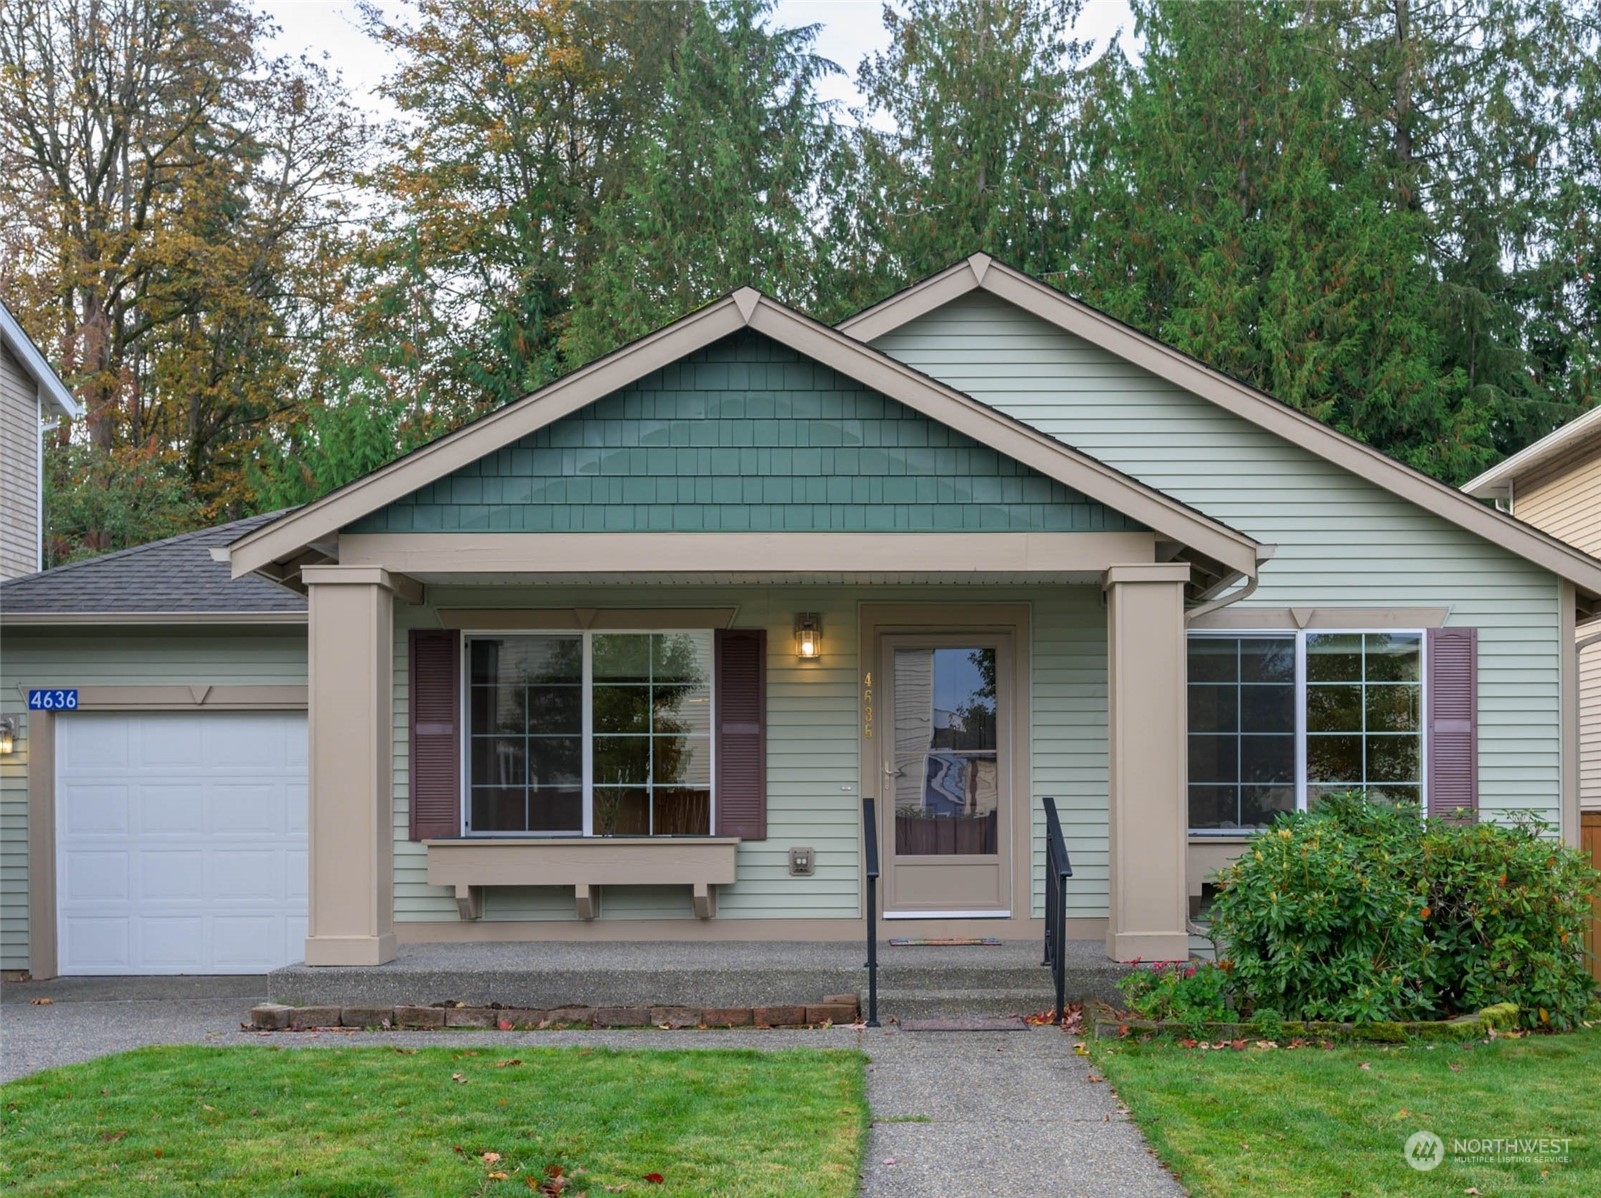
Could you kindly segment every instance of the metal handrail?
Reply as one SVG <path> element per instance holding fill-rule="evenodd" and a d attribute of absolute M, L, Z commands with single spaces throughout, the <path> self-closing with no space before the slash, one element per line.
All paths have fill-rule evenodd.
<path fill-rule="evenodd" d="M 1052 969 L 1055 992 L 1055 1005 L 1051 1022 L 1058 1023 L 1064 1018 L 1065 995 L 1066 882 L 1073 874 L 1054 798 L 1048 797 L 1042 799 L 1046 818 L 1046 909 L 1043 964 Z"/>
<path fill-rule="evenodd" d="M 880 874 L 879 852 L 875 800 L 870 797 L 863 797 L 863 826 L 866 887 L 866 938 L 869 1002 L 866 1026 L 875 1028 L 880 1026 L 877 1014 L 877 885 Z"/>

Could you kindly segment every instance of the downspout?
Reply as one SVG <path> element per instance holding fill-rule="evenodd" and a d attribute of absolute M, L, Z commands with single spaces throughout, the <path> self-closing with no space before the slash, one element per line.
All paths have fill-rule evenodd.
<path fill-rule="evenodd" d="M 1186 625 L 1203 616 L 1238 602 L 1248 597 L 1257 590 L 1260 580 L 1260 567 L 1273 557 L 1274 546 L 1263 546 L 1258 550 L 1257 570 L 1240 589 L 1186 611 L 1184 616 Z"/>

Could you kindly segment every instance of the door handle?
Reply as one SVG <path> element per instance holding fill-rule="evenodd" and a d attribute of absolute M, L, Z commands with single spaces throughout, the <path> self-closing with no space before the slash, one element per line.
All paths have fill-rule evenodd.
<path fill-rule="evenodd" d="M 904 776 L 904 770 L 898 767 L 890 765 L 885 765 L 882 770 L 886 777 L 896 778 Z"/>

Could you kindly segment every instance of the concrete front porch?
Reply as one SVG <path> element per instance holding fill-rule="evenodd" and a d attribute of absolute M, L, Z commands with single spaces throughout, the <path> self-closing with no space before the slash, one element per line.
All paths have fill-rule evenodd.
<path fill-rule="evenodd" d="M 267 991 L 271 1000 L 299 1005 L 428 1004 L 452 1000 L 474 1005 L 545 1008 L 568 1005 L 734 1007 L 817 1001 L 826 994 L 856 992 L 866 1001 L 865 944 L 852 942 L 734 942 L 542 942 L 400 945 L 393 960 L 378 966 L 289 966 L 267 975 Z M 1053 1001 L 1050 972 L 1041 966 L 1041 944 L 1031 940 L 988 946 L 896 946 L 880 941 L 879 1018 L 1030 1013 L 1048 1009 Z M 1116 983 L 1128 968 L 1107 959 L 1102 941 L 1082 940 L 1067 942 L 1067 1000 L 1117 1000 Z"/>

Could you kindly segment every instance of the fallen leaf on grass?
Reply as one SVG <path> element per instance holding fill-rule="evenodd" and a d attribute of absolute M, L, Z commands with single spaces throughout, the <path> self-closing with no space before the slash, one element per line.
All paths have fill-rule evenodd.
<path fill-rule="evenodd" d="M 505 1171 L 491 1171 L 486 1175 L 488 1180 L 507 1180 L 510 1176 Z"/>
<path fill-rule="evenodd" d="M 1075 1055 L 1085 1056 L 1089 1055 L 1089 1051 L 1084 1043 L 1078 1043 L 1074 1045 L 1074 1051 Z"/>
<path fill-rule="evenodd" d="M 497 1068 L 517 1067 L 524 1063 L 519 1059 L 507 1059 L 496 1062 Z"/>
<path fill-rule="evenodd" d="M 1460 1072 L 1464 1067 L 1458 1063 L 1449 1063 L 1448 1066 L 1449 1070 L 1453 1072 Z"/>
<path fill-rule="evenodd" d="M 502 1158 L 501 1154 L 490 1151 L 481 1154 L 481 1158 L 487 1163 L 491 1164 L 499 1162 Z"/>
<path fill-rule="evenodd" d="M 100 1137 L 103 1141 L 110 1142 L 116 1142 L 127 1136 L 128 1132 L 125 1130 L 114 1132 L 101 1132 Z"/>
<path fill-rule="evenodd" d="M 1481 1191 L 1476 1187 L 1469 1187 L 1462 1192 L 1466 1195 L 1480 1195 Z"/>
<path fill-rule="evenodd" d="M 393 1051 L 398 1054 L 405 1055 L 415 1055 L 419 1051 L 415 1048 L 411 1048 L 398 1046 L 394 1046 Z"/>
<path fill-rule="evenodd" d="M 460 1072 L 452 1074 L 452 1081 L 462 1084 L 466 1084 L 467 1079 Z"/>
<path fill-rule="evenodd" d="M 663 1184 L 665 1180 L 664 1175 L 655 1172 L 644 1175 L 643 1180 L 651 1184 Z"/>
<path fill-rule="evenodd" d="M 1362 1070 L 1370 1070 L 1371 1066 L 1369 1062 L 1363 1062 L 1359 1063 L 1358 1068 Z"/>

